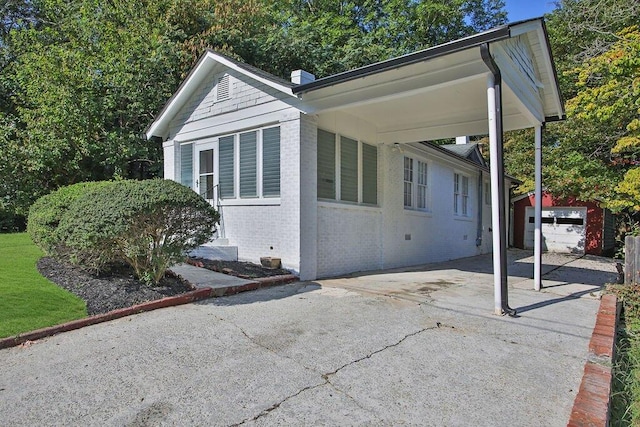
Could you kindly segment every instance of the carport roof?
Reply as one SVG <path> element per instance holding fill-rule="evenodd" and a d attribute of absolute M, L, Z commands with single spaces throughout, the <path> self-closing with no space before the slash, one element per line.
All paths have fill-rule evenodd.
<path fill-rule="evenodd" d="M 341 83 L 360 78 L 414 63 L 428 60 L 486 43 L 505 39 L 510 36 L 510 27 L 517 24 L 536 20 L 532 19 L 498 27 L 473 35 L 405 55 L 372 64 L 319 79 L 309 83 L 297 86 L 293 88 L 293 93 L 302 93 Z"/>
<path fill-rule="evenodd" d="M 487 80 L 490 70 L 481 55 L 481 46 L 489 50 L 502 75 L 503 122 L 505 130 L 521 129 L 564 118 L 564 110 L 543 17 L 505 25 L 474 35 L 406 55 L 326 77 L 304 84 L 296 85 L 214 51 L 207 50 L 192 71 L 146 131 L 147 137 L 155 136 L 166 137 L 170 123 L 206 78 L 215 70 L 225 67 L 271 87 L 281 93 L 281 100 L 307 114 L 318 114 L 331 111 L 346 113 L 370 123 L 378 135 L 377 143 L 413 142 L 465 135 L 488 134 Z"/>
<path fill-rule="evenodd" d="M 292 92 L 301 98 L 308 114 L 337 111 L 357 117 L 375 126 L 379 143 L 407 142 L 438 139 L 464 135 L 482 135 L 488 133 L 487 79 L 491 71 L 480 50 L 488 50 L 492 60 L 499 70 L 502 78 L 502 117 L 505 131 L 533 127 L 549 121 L 562 120 L 565 114 L 543 17 L 505 25 L 458 40 L 293 87 Z"/>

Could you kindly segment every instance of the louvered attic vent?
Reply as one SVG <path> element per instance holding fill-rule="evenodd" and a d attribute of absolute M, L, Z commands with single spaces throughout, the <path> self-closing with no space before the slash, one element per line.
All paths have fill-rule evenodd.
<path fill-rule="evenodd" d="M 230 92 L 230 79 L 228 74 L 225 74 L 217 79 L 216 101 L 220 101 L 224 100 L 229 99 L 231 95 Z"/>

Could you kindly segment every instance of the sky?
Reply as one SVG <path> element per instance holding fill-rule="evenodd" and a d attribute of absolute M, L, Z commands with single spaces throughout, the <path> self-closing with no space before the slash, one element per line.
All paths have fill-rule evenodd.
<path fill-rule="evenodd" d="M 554 0 L 505 0 L 506 8 L 508 15 L 508 22 L 513 22 L 538 17 L 550 12 L 555 8 L 555 4 Z"/>

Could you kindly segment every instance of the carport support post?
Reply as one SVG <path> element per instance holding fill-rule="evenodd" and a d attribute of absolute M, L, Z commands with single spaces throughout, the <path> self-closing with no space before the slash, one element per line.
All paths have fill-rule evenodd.
<path fill-rule="evenodd" d="M 542 215 L 542 125 L 535 125 L 535 196 L 534 219 L 535 223 L 534 234 L 534 289 L 538 291 L 542 288 L 541 277 L 542 249 L 541 219 Z"/>
<path fill-rule="evenodd" d="M 507 281 L 506 230 L 505 225 L 505 196 L 504 171 L 502 157 L 501 113 L 499 109 L 500 105 L 498 101 L 500 96 L 499 92 L 500 88 L 493 73 L 489 73 L 487 80 L 488 119 L 490 150 L 491 199 L 492 205 L 492 228 L 494 287 L 494 312 L 498 315 L 506 314 L 505 308 L 508 308 Z"/>

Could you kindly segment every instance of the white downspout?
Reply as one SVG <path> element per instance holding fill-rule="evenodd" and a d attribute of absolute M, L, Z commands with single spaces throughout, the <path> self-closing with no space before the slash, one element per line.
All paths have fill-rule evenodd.
<path fill-rule="evenodd" d="M 503 143 L 501 79 L 500 70 L 490 54 L 489 45 L 485 43 L 480 46 L 481 57 L 490 71 L 487 80 L 488 119 L 490 147 L 490 170 L 492 194 L 492 231 L 493 253 L 494 287 L 494 314 L 516 316 L 516 311 L 508 306 L 507 239 L 505 212 L 504 171 L 502 141 Z"/>
<path fill-rule="evenodd" d="M 542 125 L 535 125 L 535 186 L 534 229 L 534 289 L 539 292 L 542 287 L 541 278 L 542 250 L 542 237 L 541 228 L 542 206 Z"/>
<path fill-rule="evenodd" d="M 500 205 L 498 186 L 499 173 L 497 165 L 497 134 L 495 84 L 494 74 L 489 73 L 487 80 L 488 123 L 489 127 L 490 155 L 490 173 L 491 185 L 492 227 L 493 231 L 492 235 L 493 251 L 494 303 L 494 313 L 497 315 L 503 315 L 502 305 L 501 260 L 500 250 L 501 244 L 500 239 L 501 235 L 500 230 L 501 225 L 499 221 L 500 215 L 499 211 Z"/>

